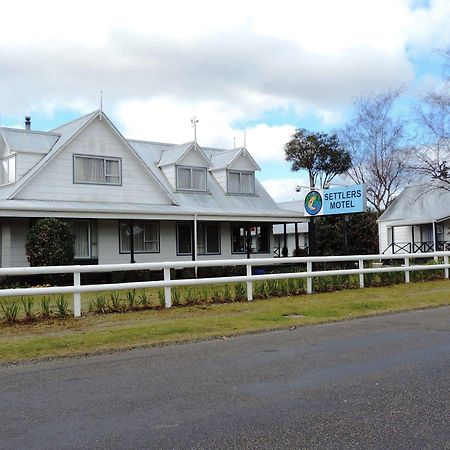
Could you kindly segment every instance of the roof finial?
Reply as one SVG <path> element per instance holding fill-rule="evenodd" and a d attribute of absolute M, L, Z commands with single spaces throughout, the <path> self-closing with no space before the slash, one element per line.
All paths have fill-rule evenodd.
<path fill-rule="evenodd" d="M 236 149 L 236 137 L 233 137 L 233 149 Z"/>
<path fill-rule="evenodd" d="M 191 120 L 191 123 L 194 129 L 194 141 L 196 145 L 197 143 L 197 124 L 199 121 L 195 115 Z"/>
<path fill-rule="evenodd" d="M 103 112 L 103 90 L 101 90 L 100 93 L 100 112 L 99 116 L 100 120 L 102 120 Z"/>
<path fill-rule="evenodd" d="M 244 130 L 244 146 L 243 144 L 245 150 L 246 148 L 246 130 Z"/>

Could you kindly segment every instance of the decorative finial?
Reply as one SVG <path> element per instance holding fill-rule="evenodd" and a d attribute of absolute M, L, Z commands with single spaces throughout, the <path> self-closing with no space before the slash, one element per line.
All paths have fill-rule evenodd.
<path fill-rule="evenodd" d="M 233 149 L 236 149 L 236 139 L 237 138 L 233 137 Z"/>
<path fill-rule="evenodd" d="M 244 130 L 244 146 L 243 144 L 245 150 L 246 148 L 246 130 Z"/>
<path fill-rule="evenodd" d="M 199 121 L 195 115 L 191 120 L 191 125 L 193 126 L 194 130 L 194 142 L 197 143 L 197 124 Z"/>

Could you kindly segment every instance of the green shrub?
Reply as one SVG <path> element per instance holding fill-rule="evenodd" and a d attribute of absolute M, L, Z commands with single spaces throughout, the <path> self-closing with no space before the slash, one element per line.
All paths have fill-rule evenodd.
<path fill-rule="evenodd" d="M 229 284 L 225 284 L 223 288 L 223 301 L 227 303 L 229 303 L 233 301 L 232 291 Z"/>
<path fill-rule="evenodd" d="M 172 288 L 171 292 L 172 302 L 172 306 L 179 306 L 180 304 L 181 297 L 180 290 L 177 288 Z"/>
<path fill-rule="evenodd" d="M 159 290 L 158 288 L 158 299 L 160 308 L 164 308 L 165 306 L 165 292 L 164 288 L 160 288 Z"/>
<path fill-rule="evenodd" d="M 147 309 L 150 305 L 147 291 L 144 288 L 139 294 L 138 299 L 139 297 L 139 302 L 140 306 L 144 309 Z"/>
<path fill-rule="evenodd" d="M 46 319 L 50 318 L 52 311 L 50 307 L 50 297 L 44 295 L 41 299 L 41 316 Z"/>
<path fill-rule="evenodd" d="M 56 218 L 46 218 L 40 220 L 32 227 L 26 236 L 25 246 L 27 258 L 31 266 L 49 266 L 68 265 L 73 263 L 74 253 L 74 234 L 70 225 Z"/>
<path fill-rule="evenodd" d="M 26 320 L 33 320 L 35 317 L 33 312 L 34 304 L 34 299 L 35 298 L 27 296 L 29 297 L 21 297 L 21 300 Z"/>
<path fill-rule="evenodd" d="M 185 290 L 184 295 L 184 300 L 186 305 L 194 305 L 196 302 L 196 294 L 193 288 L 189 287 Z"/>
<path fill-rule="evenodd" d="M 136 310 L 137 305 L 136 294 L 136 290 L 134 289 L 131 290 L 126 292 L 126 296 L 128 305 L 128 308 L 131 310 Z"/>
<path fill-rule="evenodd" d="M 102 294 L 97 294 L 95 298 L 91 303 L 90 308 L 90 310 L 99 314 L 105 314 L 107 309 L 107 302 L 105 296 Z"/>
<path fill-rule="evenodd" d="M 68 309 L 68 303 L 64 296 L 65 295 L 60 295 L 56 300 L 56 304 L 58 312 L 58 316 L 60 317 L 64 317 L 68 315 L 69 310 Z"/>
<path fill-rule="evenodd" d="M 114 291 L 110 293 L 109 297 L 109 301 L 107 305 L 108 309 L 113 312 L 119 312 L 123 310 L 120 293 L 116 291 Z"/>
<path fill-rule="evenodd" d="M 20 309 L 19 305 L 14 301 L 9 301 L 2 303 L 1 306 L 3 312 L 4 318 L 8 323 L 13 323 L 17 321 L 17 319 Z"/>
<path fill-rule="evenodd" d="M 246 287 L 245 283 L 236 283 L 234 286 L 234 300 L 238 302 L 240 301 L 244 301 L 246 298 L 247 293 L 246 291 Z"/>

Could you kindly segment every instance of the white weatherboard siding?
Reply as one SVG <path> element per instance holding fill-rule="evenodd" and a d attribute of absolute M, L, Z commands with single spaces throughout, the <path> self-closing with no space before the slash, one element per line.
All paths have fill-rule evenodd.
<path fill-rule="evenodd" d="M 185 154 L 177 163 L 177 165 L 195 166 L 198 167 L 206 167 L 207 165 L 207 161 L 205 161 L 205 156 L 201 155 L 199 150 L 193 148 Z"/>
<path fill-rule="evenodd" d="M 16 170 L 17 182 L 21 178 L 36 164 L 45 156 L 44 154 L 30 153 L 21 152 L 16 154 Z"/>
<path fill-rule="evenodd" d="M 0 158 L 2 158 L 9 155 L 10 153 L 10 152 L 3 138 L 0 133 Z"/>
<path fill-rule="evenodd" d="M 175 191 L 176 188 L 176 169 L 174 165 L 169 165 L 161 168 L 164 174 Z"/>
<path fill-rule="evenodd" d="M 2 267 L 20 267 L 29 265 L 25 252 L 25 238 L 30 226 L 30 219 L 2 219 L 1 223 L 2 245 L 2 253 L 1 257 L 2 263 Z"/>
<path fill-rule="evenodd" d="M 227 173 L 226 169 L 222 169 L 220 170 L 216 170 L 212 172 L 213 175 L 215 179 L 226 193 L 227 191 Z"/>
<path fill-rule="evenodd" d="M 380 222 L 378 223 L 379 241 L 379 252 L 381 253 L 385 251 L 386 250 L 386 254 L 387 253 L 392 253 L 391 249 L 387 249 L 388 245 L 391 243 L 390 238 L 388 235 L 388 226 L 386 223 Z"/>
<path fill-rule="evenodd" d="M 99 220 L 98 225 L 99 259 L 99 264 L 116 263 L 126 263 L 130 262 L 130 253 L 122 254 L 119 253 L 119 220 Z M 160 222 L 160 253 L 135 253 L 135 262 L 148 262 L 171 261 L 184 260 L 188 261 L 192 260 L 192 256 L 188 255 L 181 256 L 177 255 L 176 238 L 176 221 L 168 221 L 164 222 Z M 231 249 L 231 225 L 228 221 L 220 223 L 221 231 L 221 251 L 220 255 L 198 255 L 198 260 L 231 259 L 238 259 L 245 258 L 245 254 L 232 254 Z M 272 257 L 273 237 L 271 233 L 270 240 L 269 253 L 265 254 L 252 254 L 252 258 L 259 257 Z"/>
<path fill-rule="evenodd" d="M 21 199 L 83 201 L 144 203 L 151 204 L 170 204 L 169 198 L 143 165 L 126 145 L 105 122 L 97 118 L 85 129 L 80 132 L 66 148 L 43 168 L 14 198 Z M 122 158 L 122 185 L 118 186 L 102 184 L 81 184 L 73 183 L 73 154 L 115 157 Z"/>
<path fill-rule="evenodd" d="M 254 171 L 255 167 L 253 163 L 249 160 L 249 158 L 242 154 L 230 165 L 230 169 L 235 170 Z"/>

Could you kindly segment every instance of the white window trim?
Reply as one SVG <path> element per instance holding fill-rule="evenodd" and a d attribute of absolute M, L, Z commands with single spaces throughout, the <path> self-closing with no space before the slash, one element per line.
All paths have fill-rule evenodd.
<path fill-rule="evenodd" d="M 8 180 L 5 182 L 0 184 L 2 186 L 13 184 L 17 181 L 17 163 L 16 154 L 12 154 L 0 159 L 0 162 L 2 165 L 3 161 L 8 161 Z M 9 172 L 9 162 L 10 160 L 14 160 L 14 170 L 13 177 L 12 181 L 8 181 L 11 179 Z"/>
<path fill-rule="evenodd" d="M 157 229 L 157 250 L 138 250 L 134 249 L 134 254 L 160 253 L 160 222 L 151 220 L 152 221 L 142 220 L 133 220 L 134 224 L 142 224 L 144 232 L 144 247 L 146 242 L 156 242 L 153 240 L 146 239 L 145 234 L 145 224 L 151 223 L 156 225 Z M 119 254 L 131 254 L 131 250 L 123 250 L 123 242 L 121 236 L 121 227 L 123 223 L 129 224 L 129 220 L 119 220 Z"/>
<path fill-rule="evenodd" d="M 119 157 L 99 156 L 95 155 L 77 154 L 73 154 L 73 184 L 86 184 L 99 185 L 118 186 L 122 186 L 122 159 Z M 97 159 L 105 161 L 103 167 L 105 182 L 100 182 L 78 181 L 76 178 L 76 164 L 75 162 L 77 158 L 92 159 Z M 106 182 L 108 176 L 112 176 L 107 174 L 106 163 L 108 161 L 113 161 L 119 163 L 119 183 Z"/>
<path fill-rule="evenodd" d="M 229 169 L 228 171 L 227 169 L 227 192 L 228 194 L 239 195 L 255 195 L 255 172 L 253 171 L 239 170 L 233 170 Z M 242 174 L 247 174 L 252 175 L 252 192 L 242 192 Z M 230 188 L 230 183 L 229 179 L 230 173 L 235 174 L 239 174 L 239 181 L 240 191 L 231 191 Z"/>
<path fill-rule="evenodd" d="M 192 230 L 193 224 L 186 222 L 178 222 L 176 225 L 176 246 L 177 256 L 192 256 L 192 249 L 194 245 L 192 241 Z M 207 233 L 205 233 L 205 251 L 203 252 L 198 251 L 199 244 L 197 235 L 197 255 L 221 255 L 221 229 L 220 222 L 199 222 L 197 226 L 203 226 L 207 227 L 210 225 L 216 225 L 218 228 L 218 240 L 219 248 L 218 252 L 208 252 L 207 247 Z M 179 245 L 180 245 L 180 239 L 179 226 L 188 226 L 190 229 L 190 242 L 191 252 L 185 253 L 181 253 Z"/>
<path fill-rule="evenodd" d="M 207 168 L 205 167 L 192 166 L 176 165 L 176 187 L 178 191 L 197 192 L 207 192 Z M 180 168 L 183 169 L 189 169 L 190 171 L 190 181 L 191 187 L 193 184 L 193 171 L 196 170 L 200 170 L 204 173 L 205 179 L 205 188 L 203 189 L 184 188 L 179 186 L 179 177 L 178 173 Z"/>

